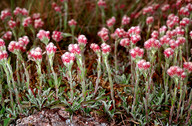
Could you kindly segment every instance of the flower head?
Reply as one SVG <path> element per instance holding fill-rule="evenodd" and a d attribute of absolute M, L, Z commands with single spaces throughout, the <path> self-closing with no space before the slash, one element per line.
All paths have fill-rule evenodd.
<path fill-rule="evenodd" d="M 20 37 L 18 40 L 18 42 L 20 46 L 20 50 L 23 52 L 25 52 L 26 48 L 27 44 L 28 46 L 29 40 L 28 36 L 22 36 L 24 37 Z"/>
<path fill-rule="evenodd" d="M 144 44 L 144 47 L 148 50 L 152 50 L 150 49 L 156 50 L 161 47 L 161 42 L 160 44 L 159 40 L 152 38 L 148 39 Z"/>
<path fill-rule="evenodd" d="M 1 11 L 1 15 L 0 16 L 1 20 L 5 20 L 6 18 L 11 17 L 11 14 L 10 10 L 6 9 Z"/>
<path fill-rule="evenodd" d="M 57 48 L 51 41 L 46 47 L 47 54 L 52 56 L 53 55 L 55 54 Z"/>
<path fill-rule="evenodd" d="M 96 53 L 101 51 L 99 45 L 94 43 L 93 42 L 90 46 L 91 49 L 95 52 L 96 52 Z"/>
<path fill-rule="evenodd" d="M 121 24 L 124 25 L 126 25 L 130 23 L 130 17 L 129 17 L 125 15 L 124 15 L 122 19 L 122 20 Z"/>
<path fill-rule="evenodd" d="M 53 31 L 52 37 L 54 41 L 55 40 L 57 42 L 61 41 L 63 39 L 62 32 L 57 31 Z"/>
<path fill-rule="evenodd" d="M 131 58 L 136 59 L 141 59 L 143 57 L 144 51 L 144 50 L 138 47 L 136 47 L 130 50 Z"/>
<path fill-rule="evenodd" d="M 11 19 L 8 23 L 9 27 L 12 29 L 16 27 L 16 22 L 12 20 Z"/>
<path fill-rule="evenodd" d="M 37 36 L 40 40 L 46 44 L 47 44 L 50 39 L 50 32 L 48 31 L 43 30 L 39 30 L 38 34 L 37 35 Z"/>
<path fill-rule="evenodd" d="M 111 18 L 107 20 L 107 25 L 108 27 L 112 27 L 115 23 L 116 22 L 116 18 L 114 17 Z"/>
<path fill-rule="evenodd" d="M 43 27 L 44 23 L 40 17 L 39 19 L 35 19 L 34 22 L 34 26 L 35 28 L 39 28 Z"/>
<path fill-rule="evenodd" d="M 124 47 L 129 47 L 130 43 L 130 39 L 128 38 L 123 38 L 122 40 L 121 38 L 120 45 Z"/>
<path fill-rule="evenodd" d="M 167 57 L 168 58 L 173 56 L 174 52 L 175 51 L 171 48 L 166 48 L 168 49 L 164 50 L 164 54 L 166 58 Z"/>
<path fill-rule="evenodd" d="M 189 71 L 187 72 L 192 72 L 192 62 L 184 62 L 183 67 L 185 69 Z"/>
<path fill-rule="evenodd" d="M 8 40 L 10 40 L 12 37 L 12 32 L 10 31 L 8 31 L 3 35 L 3 39 Z"/>
<path fill-rule="evenodd" d="M 101 46 L 102 50 L 102 54 L 105 55 L 107 55 L 108 56 L 111 50 L 111 47 L 105 43 L 104 42 Z"/>
<path fill-rule="evenodd" d="M 98 33 L 98 36 L 102 38 L 101 39 L 105 42 L 109 39 L 109 35 L 107 34 L 109 34 L 109 30 L 107 28 L 103 27 Z"/>
<path fill-rule="evenodd" d="M 77 23 L 74 19 L 70 19 L 72 20 L 68 21 L 68 25 L 71 26 L 76 26 L 77 24 Z"/>
<path fill-rule="evenodd" d="M 151 17 L 147 17 L 146 22 L 147 25 L 149 25 L 153 23 L 154 21 L 154 17 L 150 16 Z"/>
<path fill-rule="evenodd" d="M 78 44 L 71 44 L 68 46 L 68 50 L 72 53 L 79 55 L 80 55 L 81 52 L 79 47 Z"/>
<path fill-rule="evenodd" d="M 35 48 L 31 49 L 29 53 L 28 54 L 28 58 L 35 61 L 36 62 L 41 62 L 42 60 L 42 51 L 40 47 Z"/>
<path fill-rule="evenodd" d="M 149 69 L 151 65 L 150 66 L 150 62 L 147 62 L 143 59 L 137 62 L 137 64 L 139 69 L 141 70 L 145 70 Z"/>
<path fill-rule="evenodd" d="M 85 46 L 87 43 L 87 37 L 86 39 L 85 35 L 79 35 L 78 38 L 78 44 L 81 45 Z"/>
<path fill-rule="evenodd" d="M 23 26 L 26 27 L 32 24 L 32 20 L 31 17 L 28 17 L 24 18 L 23 22 Z"/>
<path fill-rule="evenodd" d="M 68 66 L 72 66 L 75 59 L 75 55 L 74 54 L 69 52 L 65 52 L 61 57 L 62 60 L 65 66 L 70 67 Z"/>

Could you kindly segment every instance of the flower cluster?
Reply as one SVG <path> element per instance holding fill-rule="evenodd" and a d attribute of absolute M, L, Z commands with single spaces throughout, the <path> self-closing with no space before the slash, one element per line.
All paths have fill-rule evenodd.
<path fill-rule="evenodd" d="M 0 38 L 0 63 L 6 61 L 8 56 L 8 54 L 6 50 L 5 43 L 2 38 L 1 40 Z"/>
<path fill-rule="evenodd" d="M 167 70 L 167 74 L 171 77 L 181 77 L 182 79 L 186 77 L 186 75 L 183 69 L 177 66 L 172 66 Z"/>
<path fill-rule="evenodd" d="M 68 67 L 70 65 L 71 67 L 75 59 L 75 55 L 74 54 L 69 52 L 65 52 L 61 57 L 62 61 L 63 61 L 64 65 Z"/>
<path fill-rule="evenodd" d="M 28 11 L 24 8 L 16 7 L 14 11 L 13 10 L 15 16 L 16 15 L 20 15 L 27 16 L 28 15 Z"/>
<path fill-rule="evenodd" d="M 74 19 L 70 19 L 72 20 L 68 21 L 68 25 L 71 26 L 76 26 L 77 24 L 77 23 Z"/>
<path fill-rule="evenodd" d="M 146 22 L 147 25 L 151 25 L 154 21 L 154 17 L 150 16 L 151 17 L 147 17 Z"/>
<path fill-rule="evenodd" d="M 144 46 L 147 50 L 156 49 L 157 49 L 161 47 L 161 42 L 160 44 L 159 40 L 152 38 L 148 39 L 144 44 Z"/>
<path fill-rule="evenodd" d="M 35 19 L 34 22 L 34 26 L 35 28 L 39 28 L 43 27 L 44 23 L 42 20 L 43 19 L 38 18 L 40 19 Z"/>
<path fill-rule="evenodd" d="M 103 55 L 107 55 L 108 56 L 111 50 L 111 47 L 105 43 L 104 42 L 101 46 L 102 52 Z"/>
<path fill-rule="evenodd" d="M 170 5 L 168 4 L 166 4 L 162 6 L 161 9 L 163 12 L 167 11 L 170 7 Z"/>
<path fill-rule="evenodd" d="M 42 60 L 42 51 L 40 47 L 36 47 L 38 48 L 34 48 L 29 51 L 31 52 L 28 52 L 28 57 L 30 60 L 34 60 L 36 62 L 41 62 Z"/>
<path fill-rule="evenodd" d="M 168 58 L 173 56 L 174 52 L 174 50 L 172 48 L 168 48 L 164 50 L 164 54 L 166 58 L 167 57 Z"/>
<path fill-rule="evenodd" d="M 124 47 L 129 47 L 130 43 L 130 39 L 128 38 L 123 38 L 122 40 L 121 38 L 120 45 Z"/>
<path fill-rule="evenodd" d="M 1 10 L 1 15 L 0 16 L 1 20 L 5 20 L 6 18 L 11 17 L 11 13 L 10 10 L 6 9 L 2 11 Z"/>
<path fill-rule="evenodd" d="M 86 39 L 85 35 L 79 35 L 78 38 L 78 44 L 81 45 L 85 46 L 87 43 L 87 37 Z"/>
<path fill-rule="evenodd" d="M 55 53 L 57 48 L 51 41 L 46 47 L 46 51 L 49 56 L 53 56 Z"/>
<path fill-rule="evenodd" d="M 108 27 L 112 27 L 115 23 L 116 22 L 116 18 L 114 17 L 111 18 L 107 20 L 107 25 Z"/>
<path fill-rule="evenodd" d="M 97 4 L 98 4 L 99 7 L 106 7 L 106 2 L 103 0 L 99 0 Z"/>
<path fill-rule="evenodd" d="M 8 50 L 13 53 L 19 53 L 17 52 L 21 51 L 21 47 L 19 43 L 15 41 L 11 41 L 8 46 Z"/>
<path fill-rule="evenodd" d="M 186 62 L 183 64 L 183 68 L 187 70 L 189 71 L 187 72 L 192 72 L 192 62 Z"/>
<path fill-rule="evenodd" d="M 3 39 L 8 40 L 10 40 L 12 37 L 12 32 L 10 31 L 8 31 L 3 35 Z"/>
<path fill-rule="evenodd" d="M 167 27 L 165 25 L 163 26 L 160 28 L 159 27 L 159 31 L 160 35 L 164 35 L 167 29 Z"/>
<path fill-rule="evenodd" d="M 190 19 L 185 17 L 186 18 L 183 18 L 180 22 L 180 26 L 185 27 L 189 25 L 190 23 Z"/>
<path fill-rule="evenodd" d="M 141 36 L 136 34 L 135 34 L 131 36 L 131 41 L 134 45 L 135 44 L 139 41 L 141 40 Z"/>
<path fill-rule="evenodd" d="M 140 35 L 141 31 L 141 30 L 139 26 L 134 26 L 136 27 L 132 26 L 128 31 L 128 34 L 131 36 L 135 34 L 138 35 Z"/>
<path fill-rule="evenodd" d="M 168 19 L 166 23 L 169 28 L 172 28 L 179 23 L 179 17 L 174 15 L 175 14 L 170 14 L 168 17 Z"/>
<path fill-rule="evenodd" d="M 26 46 L 28 45 L 29 41 L 29 40 L 28 36 L 22 36 L 24 37 L 20 37 L 18 40 L 18 42 L 20 46 L 20 50 L 23 52 L 27 51 L 26 50 Z"/>
<path fill-rule="evenodd" d="M 27 17 L 25 18 L 24 18 L 23 22 L 23 26 L 26 27 L 27 27 L 32 24 L 32 20 L 31 17 Z"/>
<path fill-rule="evenodd" d="M 11 19 L 8 23 L 9 27 L 12 29 L 16 27 L 16 22 L 12 20 Z"/>
<path fill-rule="evenodd" d="M 39 30 L 38 34 L 37 35 L 38 38 L 43 42 L 48 43 L 48 42 L 50 39 L 50 32 L 48 31 L 43 30 Z"/>
<path fill-rule="evenodd" d="M 125 15 L 124 15 L 122 19 L 122 20 L 121 24 L 124 25 L 126 25 L 130 23 L 130 17 L 129 17 Z"/>
<path fill-rule="evenodd" d="M 138 61 L 137 65 L 140 70 L 148 70 L 146 69 L 150 68 L 151 64 L 150 66 L 150 62 L 145 62 L 147 61 L 143 59 L 139 61 Z"/>
<path fill-rule="evenodd" d="M 151 6 L 149 6 L 143 9 L 143 15 L 145 15 L 149 13 L 150 14 L 154 13 L 153 7 Z"/>
<path fill-rule="evenodd" d="M 187 7 L 181 7 L 179 11 L 179 13 L 180 15 L 189 16 L 190 13 Z"/>
<path fill-rule="evenodd" d="M 101 51 L 99 45 L 94 43 L 93 42 L 90 46 L 91 49 L 95 52 L 96 52 L 96 53 Z"/>
<path fill-rule="evenodd" d="M 124 29 L 120 28 L 118 28 L 115 30 L 115 34 L 119 37 L 117 38 L 121 38 L 124 37 L 125 32 Z"/>
<path fill-rule="evenodd" d="M 32 15 L 32 19 L 35 20 L 40 19 L 40 15 L 41 17 L 40 13 L 35 13 Z"/>
<path fill-rule="evenodd" d="M 53 40 L 55 40 L 57 42 L 61 41 L 63 38 L 62 34 L 64 33 L 57 31 L 53 31 L 52 36 Z"/>
<path fill-rule="evenodd" d="M 135 59 L 139 59 L 143 57 L 144 51 L 144 50 L 138 47 L 136 47 L 130 50 L 131 58 Z"/>
<path fill-rule="evenodd" d="M 170 40 L 171 40 L 168 35 L 165 35 L 160 38 L 161 45 L 165 45 L 163 44 L 168 45 Z"/>
<path fill-rule="evenodd" d="M 159 32 L 155 30 L 155 31 L 152 32 L 151 35 L 152 38 L 157 39 L 159 38 Z"/>
<path fill-rule="evenodd" d="M 80 55 L 81 52 L 79 47 L 78 44 L 71 44 L 68 46 L 68 50 L 72 53 L 79 55 Z"/>
<path fill-rule="evenodd" d="M 102 38 L 101 39 L 105 42 L 109 39 L 108 33 L 109 35 L 109 30 L 107 28 L 103 27 L 98 33 L 98 36 Z"/>

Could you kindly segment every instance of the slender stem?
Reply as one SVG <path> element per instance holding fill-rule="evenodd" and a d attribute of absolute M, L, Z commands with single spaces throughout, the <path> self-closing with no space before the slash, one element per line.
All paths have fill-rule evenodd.
<path fill-rule="evenodd" d="M 72 75 L 71 69 L 69 69 L 69 75 L 70 79 L 69 77 L 70 81 L 69 79 L 70 84 L 70 88 L 71 96 L 71 102 L 73 102 L 74 96 L 73 88 Z"/>
<path fill-rule="evenodd" d="M 183 83 L 181 80 L 180 87 L 180 98 L 177 110 L 177 114 L 176 121 L 177 123 L 177 119 L 178 120 L 181 108 L 181 104 L 183 96 L 183 91 L 182 93 L 183 89 L 183 85 L 182 87 Z"/>
<path fill-rule="evenodd" d="M 100 81 L 101 71 L 101 56 L 102 55 L 98 54 L 98 58 L 97 62 L 98 60 L 97 71 L 97 76 L 95 89 L 94 93 L 95 95 L 98 89 L 98 86 Z"/>
<path fill-rule="evenodd" d="M 192 109 L 192 103 L 189 109 L 187 118 L 185 124 L 187 126 L 189 122 L 190 117 Z"/>
<path fill-rule="evenodd" d="M 20 112 L 22 112 L 22 109 L 19 98 L 19 94 L 16 86 L 15 83 L 13 75 L 12 69 L 9 63 L 5 64 L 7 65 L 10 75 L 10 76 L 12 80 L 13 87 L 16 95 L 16 100 L 19 106 Z"/>
<path fill-rule="evenodd" d="M 68 4 L 66 0 L 64 3 L 64 13 L 65 11 L 64 20 L 64 30 L 68 29 L 67 28 L 67 24 L 68 16 Z"/>
<path fill-rule="evenodd" d="M 21 86 L 20 78 L 19 71 L 19 63 L 20 65 L 19 60 L 17 55 L 16 63 L 16 67 L 17 75 L 17 81 L 19 86 Z"/>
<path fill-rule="evenodd" d="M 74 36 L 75 26 L 72 26 L 71 29 L 72 35 Z M 72 42 L 74 45 L 74 38 L 73 36 L 72 38 Z"/>
<path fill-rule="evenodd" d="M 116 40 L 115 43 L 115 71 L 117 72 L 118 71 L 117 58 L 117 49 L 119 40 Z"/>
<path fill-rule="evenodd" d="M 40 90 L 39 94 L 41 97 L 42 87 L 42 79 L 41 66 L 41 62 L 37 62 L 37 72 L 39 76 L 39 82 L 40 80 L 39 84 Z"/>
<path fill-rule="evenodd" d="M 13 93 L 11 88 L 11 84 L 10 80 L 11 78 L 10 77 L 10 73 L 9 73 L 7 68 L 5 64 L 3 64 L 3 67 L 5 72 L 7 76 L 7 81 L 9 89 L 10 94 L 11 106 L 12 110 L 13 109 L 13 105 L 14 101 L 13 102 L 13 97 L 12 93 Z"/>
<path fill-rule="evenodd" d="M 115 110 L 115 103 L 114 94 L 113 83 L 111 75 L 111 71 L 110 67 L 108 63 L 107 57 L 105 57 L 104 60 L 106 67 L 107 68 L 108 76 L 110 84 L 111 96 L 113 102 L 113 106 Z"/>
<path fill-rule="evenodd" d="M 105 12 L 104 7 L 101 7 L 102 22 L 103 26 L 105 26 Z"/>
<path fill-rule="evenodd" d="M 49 61 L 52 73 L 53 73 L 55 85 L 56 95 L 56 99 L 58 99 L 58 82 L 57 75 L 54 70 L 53 67 L 53 59 L 49 57 Z"/>
<path fill-rule="evenodd" d="M 60 12 L 59 13 L 60 22 L 59 20 L 60 28 L 60 32 L 62 28 L 62 16 Z"/>

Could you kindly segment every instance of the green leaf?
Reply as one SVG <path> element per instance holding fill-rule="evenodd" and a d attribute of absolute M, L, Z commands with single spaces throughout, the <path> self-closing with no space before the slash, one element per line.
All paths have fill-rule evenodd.
<path fill-rule="evenodd" d="M 10 122 L 10 118 L 8 118 L 4 120 L 4 122 L 3 126 L 8 126 Z"/>

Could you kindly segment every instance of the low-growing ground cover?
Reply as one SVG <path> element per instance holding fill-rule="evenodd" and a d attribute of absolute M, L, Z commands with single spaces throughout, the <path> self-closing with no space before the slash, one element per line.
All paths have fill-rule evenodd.
<path fill-rule="evenodd" d="M 191 0 L 172 0 L 168 1 L 140 0 L 133 1 L 129 0 L 38 0 L 17 1 L 12 0 L 8 1 L 2 1 L 1 7 L 0 36 L 0 103 L 0 124 L 5 125 L 73 125 L 161 125 L 192 125 L 192 102 L 191 77 L 192 67 L 191 56 L 192 52 L 191 48 L 192 36 L 191 24 L 192 12 L 192 5 Z"/>

